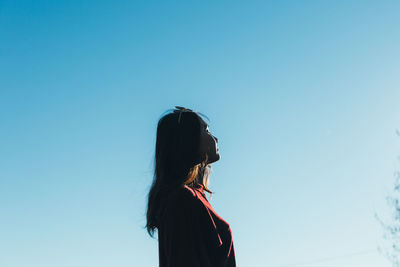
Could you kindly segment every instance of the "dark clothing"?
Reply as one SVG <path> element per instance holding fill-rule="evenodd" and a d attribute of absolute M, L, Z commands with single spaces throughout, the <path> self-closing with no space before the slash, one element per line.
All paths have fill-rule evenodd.
<path fill-rule="evenodd" d="M 158 232 L 159 254 L 159 267 L 236 267 L 234 247 L 232 237 L 232 233 L 229 224 L 225 221 L 213 210 L 204 193 L 204 187 L 199 184 L 194 187 L 190 187 L 185 185 L 171 193 L 165 203 L 165 208 L 162 213 Z"/>

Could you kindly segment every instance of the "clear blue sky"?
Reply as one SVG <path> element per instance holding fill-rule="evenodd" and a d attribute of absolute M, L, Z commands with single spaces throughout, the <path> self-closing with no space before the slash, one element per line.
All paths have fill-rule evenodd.
<path fill-rule="evenodd" d="M 157 240 L 149 237 L 144 229 L 146 196 L 152 179 L 156 124 L 162 113 L 176 105 L 185 106 L 206 114 L 210 119 L 210 129 L 219 139 L 221 160 L 213 165 L 210 186 L 215 193 L 211 201 L 214 208 L 232 227 L 238 266 L 299 266 L 290 264 L 312 262 L 301 266 L 322 267 L 390 267 L 389 263 L 377 250 L 382 232 L 373 214 L 377 211 L 387 216 L 385 197 L 391 190 L 394 171 L 399 169 L 400 138 L 395 136 L 395 129 L 400 127 L 400 1 L 84 1 L 3 1 L 0 5 L 0 264 L 5 267 L 99 267 L 158 266 Z M 322 262 L 315 261 L 338 256 L 343 258 Z M 365 254 L 341 257 L 361 251 Z"/>

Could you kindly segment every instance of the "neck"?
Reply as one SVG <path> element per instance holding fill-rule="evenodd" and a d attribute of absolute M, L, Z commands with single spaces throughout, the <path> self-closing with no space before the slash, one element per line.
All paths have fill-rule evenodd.
<path fill-rule="evenodd" d="M 205 181 L 203 180 L 205 180 L 204 177 L 204 176 L 199 177 L 201 176 L 199 176 L 196 178 L 196 182 L 200 184 L 204 184 Z"/>

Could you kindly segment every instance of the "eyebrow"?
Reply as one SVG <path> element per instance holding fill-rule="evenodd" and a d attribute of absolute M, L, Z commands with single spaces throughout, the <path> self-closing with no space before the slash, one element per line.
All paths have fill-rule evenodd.
<path fill-rule="evenodd" d="M 208 124 L 203 120 L 201 120 L 202 124 L 203 124 L 204 128 L 208 127 Z"/>

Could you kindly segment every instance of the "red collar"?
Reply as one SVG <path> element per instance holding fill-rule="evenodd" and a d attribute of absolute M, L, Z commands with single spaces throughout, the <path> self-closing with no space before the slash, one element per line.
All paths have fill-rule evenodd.
<path fill-rule="evenodd" d="M 202 193 L 204 193 L 204 185 L 197 183 L 192 186 Z"/>

